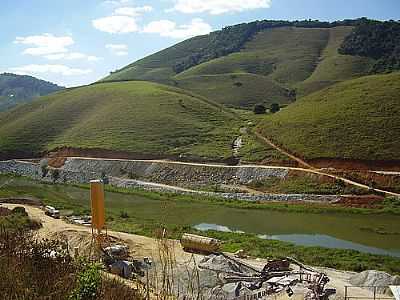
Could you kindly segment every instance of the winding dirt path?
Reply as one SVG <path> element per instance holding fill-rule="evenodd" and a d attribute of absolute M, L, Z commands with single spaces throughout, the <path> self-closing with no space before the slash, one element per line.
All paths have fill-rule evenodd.
<path fill-rule="evenodd" d="M 261 140 L 281 153 L 292 159 L 296 161 L 301 165 L 306 168 L 288 168 L 291 169 L 295 169 L 320 175 L 329 177 L 360 188 L 366 189 L 377 192 L 383 193 L 387 195 L 393 196 L 400 197 L 400 194 L 388 191 L 381 189 L 371 188 L 364 184 L 339 176 L 330 174 L 330 173 L 323 172 L 315 168 L 302 159 L 286 151 L 258 132 L 255 131 L 254 134 Z"/>
<path fill-rule="evenodd" d="M 256 136 L 258 138 L 281 153 L 288 157 L 297 162 L 302 166 L 309 169 L 316 169 L 313 167 L 308 163 L 302 159 L 288 152 L 282 148 L 275 144 L 269 139 L 259 133 L 260 132 L 255 131 L 254 133 Z"/>

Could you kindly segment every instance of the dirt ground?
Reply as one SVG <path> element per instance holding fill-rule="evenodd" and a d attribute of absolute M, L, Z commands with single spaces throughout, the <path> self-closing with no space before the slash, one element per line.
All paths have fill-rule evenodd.
<path fill-rule="evenodd" d="M 70 244 L 71 248 L 78 246 L 82 254 L 86 254 L 91 245 L 91 228 L 67 223 L 60 219 L 55 219 L 46 215 L 41 208 L 33 206 L 13 204 L 1 204 L 1 206 L 11 209 L 17 206 L 24 206 L 31 218 L 41 221 L 43 226 L 37 233 L 38 237 L 51 239 L 57 237 L 63 237 L 67 239 Z M 120 232 L 108 231 L 108 235 L 115 240 L 119 240 L 129 246 L 132 256 L 138 259 L 145 257 L 150 257 L 155 263 L 159 262 L 159 245 L 156 239 L 130 234 Z M 337 293 L 332 299 L 344 299 L 344 294 L 345 286 L 352 286 L 349 282 L 349 278 L 356 273 L 353 272 L 343 271 L 325 268 L 313 268 L 328 275 L 331 280 L 327 286 L 329 288 L 335 288 Z M 168 241 L 175 258 L 178 272 L 187 272 L 188 266 L 194 263 L 198 263 L 204 256 L 184 252 L 178 241 Z M 373 298 L 373 292 L 363 288 L 354 287 L 349 290 L 349 296 L 354 297 Z M 247 263 L 261 269 L 266 263 L 265 259 L 254 258 L 243 260 Z M 295 299 L 302 299 L 300 290 L 296 296 L 295 294 Z M 286 295 L 278 298 L 285 299 Z"/>

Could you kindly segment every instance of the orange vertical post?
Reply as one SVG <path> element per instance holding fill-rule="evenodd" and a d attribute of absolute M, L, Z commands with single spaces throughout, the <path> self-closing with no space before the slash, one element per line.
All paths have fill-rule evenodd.
<path fill-rule="evenodd" d="M 92 228 L 97 230 L 99 234 L 103 228 L 104 230 L 105 224 L 105 219 L 104 196 L 104 186 L 102 181 L 100 180 L 93 180 L 91 181 L 90 182 L 91 202 L 92 218 Z"/>

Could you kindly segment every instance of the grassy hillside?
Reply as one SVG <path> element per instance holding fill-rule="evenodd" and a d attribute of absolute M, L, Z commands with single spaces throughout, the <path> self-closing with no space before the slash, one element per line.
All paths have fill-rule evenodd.
<path fill-rule="evenodd" d="M 343 41 L 352 31 L 354 27 L 346 26 L 329 29 L 328 44 L 321 54 L 319 61 L 312 75 L 296 86 L 299 96 L 306 95 L 341 81 L 352 79 L 367 75 L 375 60 L 366 57 L 345 55 L 341 55 L 338 51 Z"/>
<path fill-rule="evenodd" d="M 233 29 L 218 32 L 190 39 L 138 61 L 109 75 L 104 81 L 143 80 L 163 83 L 189 90 L 215 101 L 231 107 L 251 108 L 257 103 L 264 103 L 268 106 L 272 103 L 291 104 L 296 96 L 301 97 L 342 81 L 367 75 L 375 62 L 373 58 L 339 54 L 338 50 L 344 41 L 352 32 L 355 27 L 349 26 L 342 26 L 353 22 L 333 23 L 313 23 L 297 24 L 289 22 L 262 23 L 264 21 L 239 25 L 248 29 L 237 32 L 241 43 L 231 47 L 229 43 L 233 43 Z M 226 49 L 212 53 L 212 47 Z"/>
<path fill-rule="evenodd" d="M 28 102 L 37 97 L 50 94 L 64 88 L 52 83 L 37 79 L 33 77 L 29 76 L 25 76 L 8 73 L 3 73 L 5 74 L 0 74 L 0 112 L 11 108 L 19 104 Z"/>
<path fill-rule="evenodd" d="M 232 73 L 228 74 L 189 76 L 176 81 L 178 87 L 189 90 L 227 106 L 247 108 L 252 109 L 255 104 L 262 102 L 269 106 L 274 102 L 283 103 L 281 104 L 290 102 L 289 90 L 281 86 L 272 80 L 260 75 L 245 73 Z"/>
<path fill-rule="evenodd" d="M 369 76 L 344 82 L 312 94 L 298 101 L 275 115 L 266 117 L 259 127 L 262 134 L 271 138 L 291 151 L 309 159 L 318 158 L 340 158 L 374 160 L 400 160 L 400 154 L 400 100 L 400 72 L 390 74 Z"/>
<path fill-rule="evenodd" d="M 166 83 L 170 83 L 172 77 L 176 74 L 173 69 L 174 65 L 184 58 L 189 56 L 204 45 L 210 42 L 210 35 L 205 35 L 192 38 L 182 42 L 144 58 L 110 74 L 103 81 L 139 80 L 145 80 Z"/>
<path fill-rule="evenodd" d="M 0 114 L 0 154 L 27 153 L 37 153 L 65 146 L 77 148 L 115 150 L 150 156 L 182 155 L 212 159 L 223 159 L 232 155 L 231 145 L 237 133 L 236 122 L 231 114 L 225 112 L 217 105 L 178 89 L 148 82 L 122 82 L 99 84 L 63 91 L 51 96 L 44 97 L 30 104 L 19 107 L 14 110 Z"/>

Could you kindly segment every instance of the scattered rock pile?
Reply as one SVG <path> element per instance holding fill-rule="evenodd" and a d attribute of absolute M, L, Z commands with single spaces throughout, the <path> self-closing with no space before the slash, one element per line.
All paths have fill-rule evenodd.
<path fill-rule="evenodd" d="M 357 274 L 353 276 L 349 279 L 350 283 L 354 286 L 362 286 L 369 287 L 370 290 L 374 290 L 374 287 L 377 287 L 377 292 L 381 294 L 390 294 L 389 285 L 400 285 L 400 276 L 393 276 L 387 273 L 380 271 L 372 270 L 368 270 Z"/>

